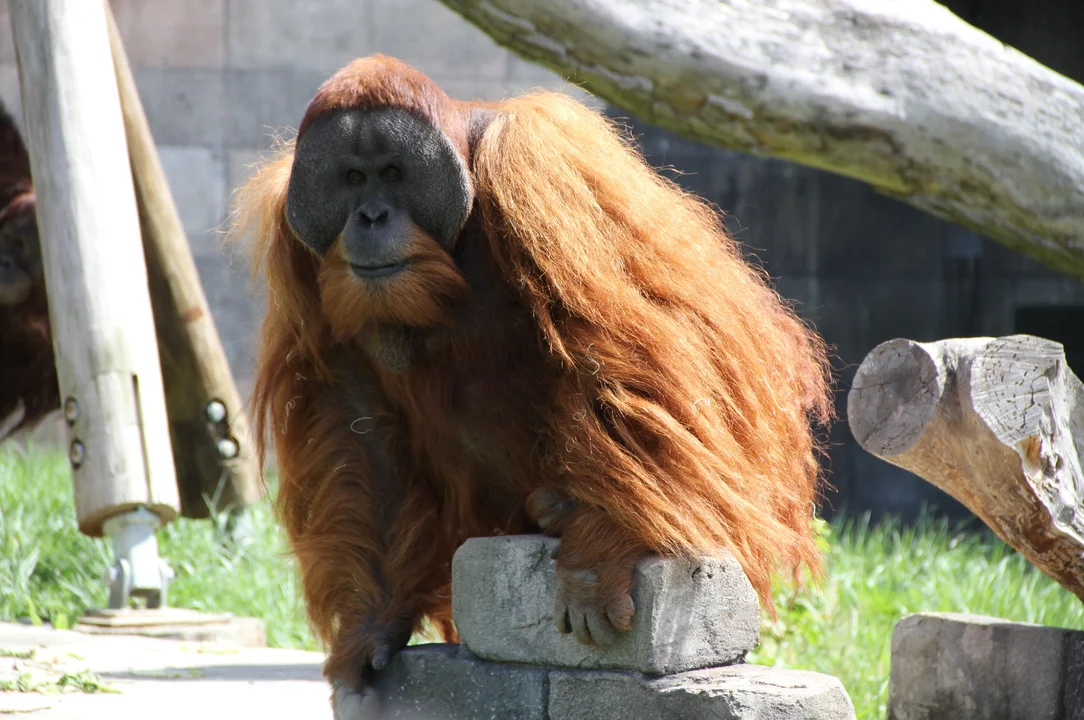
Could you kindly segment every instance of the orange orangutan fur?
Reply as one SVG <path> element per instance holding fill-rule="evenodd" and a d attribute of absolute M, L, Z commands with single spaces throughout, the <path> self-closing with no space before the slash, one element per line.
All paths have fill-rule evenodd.
<path fill-rule="evenodd" d="M 414 111 L 445 131 L 468 164 L 474 185 L 474 210 L 461 236 L 477 238 L 502 285 L 522 310 L 520 320 L 493 327 L 454 310 L 488 288 L 470 285 L 447 254 L 426 237 L 428 264 L 400 282 L 391 312 L 402 324 L 422 328 L 444 339 L 401 374 L 387 373 L 365 359 L 374 300 L 352 280 L 336 246 L 322 259 L 301 243 L 284 218 L 293 144 L 260 168 L 239 195 L 236 235 L 253 231 L 257 271 L 263 270 L 268 293 L 254 400 L 259 439 L 275 442 L 279 467 L 278 510 L 301 570 L 312 626 L 329 645 L 328 676 L 357 671 L 355 657 L 390 627 L 400 642 L 427 616 L 450 640 L 456 637 L 451 619 L 449 562 L 456 547 L 469 536 L 538 531 L 521 509 L 535 488 L 555 487 L 577 501 L 560 538 L 563 562 L 597 569 L 606 584 L 646 553 L 706 553 L 723 546 L 735 554 L 764 603 L 771 609 L 770 579 L 776 571 L 821 570 L 811 525 L 820 478 L 814 427 L 831 419 L 831 400 L 825 347 L 770 288 L 762 272 L 746 263 L 710 206 L 654 172 L 624 135 L 600 114 L 562 94 L 538 91 L 488 106 L 496 115 L 472 146 L 468 113 L 479 105 L 451 100 L 425 76 L 391 58 L 375 56 L 355 61 L 321 87 L 301 126 L 330 108 L 396 106 Z M 462 438 L 454 405 L 458 396 L 492 397 L 492 436 Z M 506 473 L 498 477 L 467 457 L 461 446 L 482 447 Z"/>

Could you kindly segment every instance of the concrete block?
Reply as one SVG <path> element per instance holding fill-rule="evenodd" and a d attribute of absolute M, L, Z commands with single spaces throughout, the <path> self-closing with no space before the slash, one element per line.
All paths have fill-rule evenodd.
<path fill-rule="evenodd" d="M 1006 293 L 1013 309 L 1024 307 L 1063 306 L 1084 305 L 1084 284 L 1066 276 L 1052 278 L 1034 277 L 1017 279 L 1006 287 Z"/>
<path fill-rule="evenodd" d="M 24 138 L 25 134 L 22 115 L 21 88 L 18 67 L 13 60 L 12 62 L 0 62 L 0 100 L 11 115 Z M 0 37 L 0 44 L 4 39 Z M 2 18 L 0 18 L 0 24 L 2 24 Z"/>
<path fill-rule="evenodd" d="M 454 99 L 468 101 L 478 100 L 485 101 L 499 101 L 513 96 L 512 86 L 508 81 L 479 78 L 470 78 L 466 79 L 450 79 L 440 82 L 440 86 L 445 93 Z"/>
<path fill-rule="evenodd" d="M 741 660 L 759 641 L 760 611 L 757 596 L 737 562 L 729 554 L 696 562 L 669 558 L 647 558 L 637 565 L 634 596 L 637 612 L 632 630 L 621 634 L 615 645 L 605 648 L 583 645 L 572 635 L 563 635 L 554 628 L 555 562 L 551 557 L 558 540 L 537 535 L 473 538 L 462 545 L 453 558 L 453 613 L 464 645 L 476 656 L 490 660 L 576 668 L 629 670 L 659 675 L 728 664 Z"/>
<path fill-rule="evenodd" d="M 693 671 L 660 678 L 648 678 L 634 673 L 555 671 L 549 674 L 548 719 L 553 720 L 596 720 L 619 717 L 623 720 L 690 720 L 697 718 L 720 720 L 853 720 L 855 713 L 852 702 L 838 679 L 824 674 L 743 664 L 732 667 Z"/>
<path fill-rule="evenodd" d="M 331 73 L 298 70 L 291 67 L 271 70 L 232 70 L 226 73 L 225 134 L 226 144 L 232 148 L 254 148 L 270 147 L 275 136 L 280 136 L 289 139 L 293 137 L 313 96 Z"/>
<path fill-rule="evenodd" d="M 155 142 L 159 145 L 198 145 L 221 146 L 223 138 L 225 87 L 223 74 L 218 70 L 184 69 L 135 68 L 133 73 Z"/>
<path fill-rule="evenodd" d="M 1073 632 L 1067 634 L 1064 659 L 1065 679 L 1063 706 L 1066 720 L 1084 720 L 1084 633 Z"/>
<path fill-rule="evenodd" d="M 132 67 L 220 67 L 225 61 L 226 0 L 111 0 L 111 7 L 124 43 L 127 56 Z"/>
<path fill-rule="evenodd" d="M 249 266 L 243 259 L 224 250 L 218 254 L 196 255 L 195 260 L 203 289 L 220 337 L 223 343 L 232 372 L 238 382 L 253 377 L 258 336 L 258 328 L 264 305 L 263 300 L 254 288 L 250 278 Z"/>
<path fill-rule="evenodd" d="M 229 21 L 227 33 L 228 66 L 235 69 L 272 69 L 289 67 L 312 71 L 328 76 L 357 57 L 371 53 L 371 36 L 373 32 L 372 7 L 375 0 L 321 0 L 317 2 L 298 2 L 294 0 L 229 0 Z"/>
<path fill-rule="evenodd" d="M 192 146 L 183 147 L 158 145 L 158 153 L 193 253 L 197 255 L 216 255 L 220 253 L 223 239 L 220 229 L 225 216 L 226 188 L 226 162 L 223 152 L 208 147 Z"/>
<path fill-rule="evenodd" d="M 602 103 L 592 96 L 576 87 L 559 79 L 547 86 L 529 82 L 505 80 L 496 80 L 481 78 L 451 79 L 440 81 L 440 87 L 451 97 L 458 100 L 498 101 L 520 95 L 528 91 L 542 87 L 549 90 L 565 93 L 589 106 L 599 110 L 603 107 Z"/>
<path fill-rule="evenodd" d="M 505 81 L 504 87 L 508 96 L 517 96 L 527 92 L 540 89 L 563 93 L 576 99 L 588 106 L 599 111 L 605 111 L 605 103 L 581 88 L 559 78 L 555 77 L 546 82 L 538 82 L 527 80 L 513 80 Z"/>
<path fill-rule="evenodd" d="M 510 55 L 507 81 L 506 85 L 510 94 L 514 95 L 539 88 L 568 94 L 601 112 L 607 107 L 603 101 L 577 85 L 567 80 L 560 74 L 538 64 Z M 621 117 L 628 117 L 628 113 L 620 111 Z"/>
<path fill-rule="evenodd" d="M 261 163 L 272 155 L 272 150 L 268 148 L 230 148 L 226 154 L 226 196 L 225 205 L 228 213 L 232 207 L 232 196 L 252 175 L 257 164 Z"/>
<path fill-rule="evenodd" d="M 0 63 L 14 63 L 16 60 L 16 55 L 10 17 L 10 10 L 8 0 L 0 0 Z"/>
<path fill-rule="evenodd" d="M 522 83 L 528 86 L 553 87 L 565 82 L 561 75 L 538 63 L 524 59 L 510 52 L 507 71 L 507 77 L 511 82 Z"/>
<path fill-rule="evenodd" d="M 921 613 L 904 617 L 893 631 L 888 713 L 889 720 L 1030 720 L 1084 717 L 1084 704 L 1079 682 L 1069 686 L 1068 679 L 1084 675 L 1084 632 L 1007 621 L 983 616 L 948 613 Z"/>
<path fill-rule="evenodd" d="M 441 84 L 453 79 L 502 80 L 507 77 L 510 53 L 481 31 L 442 4 L 427 0 L 378 1 L 373 4 L 371 46 L 373 51 L 394 55 L 417 67 Z"/>
<path fill-rule="evenodd" d="M 490 664 L 471 657 L 456 645 L 436 644 L 413 646 L 398 653 L 389 666 L 377 679 L 374 694 L 363 699 L 352 693 L 336 691 L 333 701 L 336 720 L 541 720 L 545 718 L 546 688 L 546 669 Z"/>

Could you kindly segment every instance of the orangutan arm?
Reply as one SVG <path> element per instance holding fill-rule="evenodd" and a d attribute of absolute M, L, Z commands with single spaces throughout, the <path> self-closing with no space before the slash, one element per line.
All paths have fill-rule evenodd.
<path fill-rule="evenodd" d="M 317 381 L 315 369 L 299 367 L 283 374 L 282 387 L 269 404 L 274 410 L 271 431 L 276 441 L 281 482 L 276 504 L 300 567 L 310 621 L 330 650 L 324 673 L 330 678 L 362 690 L 373 670 L 382 668 L 428 615 L 447 636 L 450 631 L 450 547 L 439 534 L 438 506 L 426 484 L 414 480 L 406 461 L 395 457 L 398 420 L 384 409 L 377 393 L 340 368 L 330 382 Z"/>

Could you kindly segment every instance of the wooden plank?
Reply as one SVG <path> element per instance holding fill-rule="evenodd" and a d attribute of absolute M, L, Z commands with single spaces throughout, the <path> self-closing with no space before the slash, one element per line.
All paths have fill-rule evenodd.
<path fill-rule="evenodd" d="M 210 516 L 209 500 L 213 500 L 216 510 L 244 508 L 259 499 L 261 487 L 256 456 L 242 402 L 203 290 L 180 217 L 171 194 L 112 11 L 106 1 L 106 16 L 137 201 L 159 349 L 182 515 L 199 519 Z M 220 402 L 223 417 L 208 418 L 209 403 Z"/>
<path fill-rule="evenodd" d="M 27 141 L 35 190 L 50 316 L 61 396 L 67 400 L 76 509 L 81 532 L 100 537 L 105 519 L 143 505 L 167 522 L 175 516 L 179 505 L 164 396 L 134 193 L 103 4 L 81 0 L 10 0 L 10 11 L 19 68 Z"/>
<path fill-rule="evenodd" d="M 1033 336 L 1017 335 L 999 338 L 950 339 L 926 344 L 900 338 L 881 344 L 869 353 L 859 368 L 848 397 L 848 421 L 856 440 L 870 453 L 922 477 L 959 500 L 1033 564 L 1084 600 L 1084 385 L 1066 364 L 1061 344 Z"/>

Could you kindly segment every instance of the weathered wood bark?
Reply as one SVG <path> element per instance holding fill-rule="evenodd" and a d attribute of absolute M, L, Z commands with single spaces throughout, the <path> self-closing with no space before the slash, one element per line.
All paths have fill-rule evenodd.
<path fill-rule="evenodd" d="M 778 157 L 865 181 L 887 194 L 987 236 L 1070 275 L 1084 277 L 1084 88 L 976 29 L 931 0 L 679 0 L 441 0 L 519 56 L 555 70 L 611 104 L 685 137 L 736 150 Z"/>
<path fill-rule="evenodd" d="M 136 194 L 162 370 L 182 515 L 199 519 L 210 515 L 209 498 L 217 509 L 242 508 L 259 499 L 259 474 L 246 416 L 191 253 L 187 238 L 165 176 L 112 12 L 106 1 L 106 15 Z"/>
<path fill-rule="evenodd" d="M 76 511 L 81 532 L 101 537 L 106 519 L 146 506 L 164 523 L 176 515 L 178 500 L 161 375 L 136 206 L 103 5 L 84 0 L 11 0 L 10 6 L 21 84 L 27 143 L 30 156 L 58 376 L 68 422 Z"/>
<path fill-rule="evenodd" d="M 1066 364 L 1061 344 L 1031 336 L 1018 335 L 999 338 L 950 339 L 926 344 L 899 338 L 882 344 L 869 353 L 859 368 L 848 398 L 848 418 L 852 432 L 862 447 L 876 456 L 919 475 L 962 502 L 1002 538 L 1039 568 L 1084 600 L 1084 387 Z"/>

